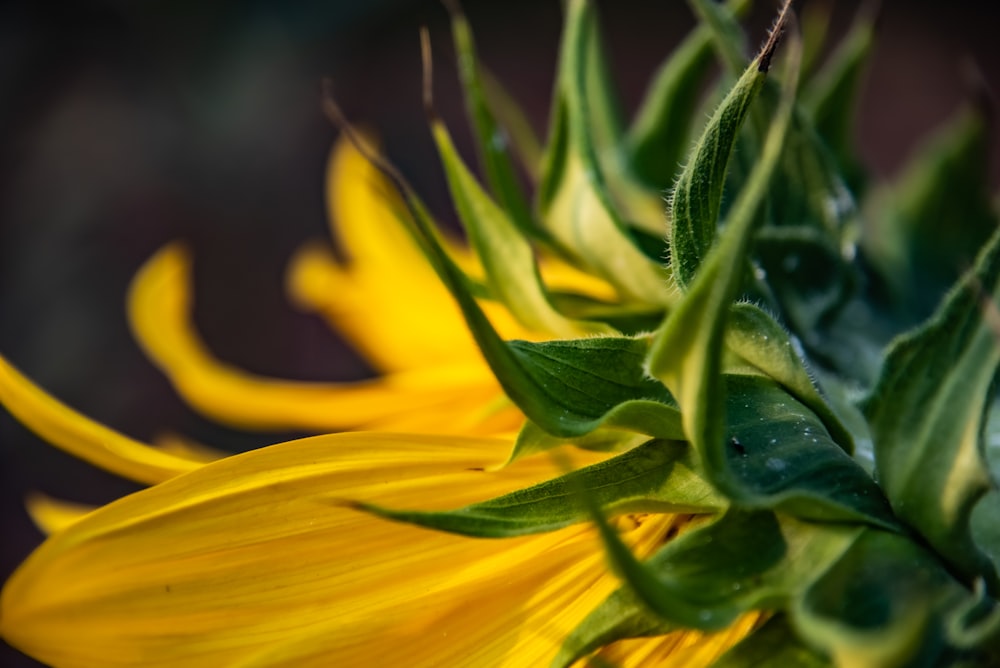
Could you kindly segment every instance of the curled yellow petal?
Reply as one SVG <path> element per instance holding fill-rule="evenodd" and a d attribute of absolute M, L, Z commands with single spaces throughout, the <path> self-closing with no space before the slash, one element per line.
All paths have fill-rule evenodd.
<path fill-rule="evenodd" d="M 201 462 L 163 452 L 149 445 L 130 438 L 82 415 L 49 395 L 18 371 L 0 355 L 0 403 L 17 419 L 39 436 L 53 445 L 77 457 L 106 470 L 142 483 L 153 484 L 198 468 Z"/>
<path fill-rule="evenodd" d="M 449 415 L 471 416 L 503 394 L 483 361 L 474 360 L 395 373 L 372 380 L 349 383 L 296 382 L 263 377 L 244 372 L 215 358 L 198 336 L 191 321 L 190 259 L 181 244 L 170 244 L 156 253 L 136 275 L 129 296 L 129 314 L 134 333 L 150 359 L 163 371 L 186 401 L 213 419 L 246 428 L 331 431 L 360 426 L 418 430 L 431 414 L 437 415 L 437 432 L 468 427 L 460 418 L 453 425 L 440 419 L 440 411 L 446 408 Z"/>
<path fill-rule="evenodd" d="M 28 496 L 25 502 L 29 515 L 36 526 L 44 533 L 48 535 L 64 529 L 75 523 L 87 514 L 93 511 L 96 507 L 91 505 L 76 503 L 58 499 L 39 493 L 33 493 Z"/>

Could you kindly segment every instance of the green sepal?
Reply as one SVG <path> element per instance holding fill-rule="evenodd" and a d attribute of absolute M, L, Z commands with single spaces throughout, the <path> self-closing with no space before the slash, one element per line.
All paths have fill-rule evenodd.
<path fill-rule="evenodd" d="M 680 262 L 677 232 L 685 226 L 691 234 L 687 237 L 689 271 L 699 270 L 683 298 L 670 312 L 653 338 L 646 364 L 650 375 L 663 381 L 680 404 L 685 434 L 698 452 L 707 478 L 725 493 L 736 492 L 737 486 L 731 477 L 725 452 L 724 433 L 724 389 L 721 378 L 723 339 L 730 305 L 737 294 L 758 209 L 764 198 L 772 175 L 780 157 L 794 102 L 793 87 L 787 89 L 771 126 L 760 161 L 730 210 L 725 231 L 702 265 L 700 256 L 692 255 L 696 242 L 691 220 L 679 226 L 675 217 L 674 263 Z M 695 157 L 684 172 L 692 179 L 703 170 L 714 170 L 715 164 L 706 153 L 706 144 L 703 140 L 695 150 Z M 760 83 L 753 83 L 757 76 L 763 76 L 756 63 L 771 59 L 766 50 L 742 78 L 743 86 L 759 87 Z M 732 106 L 743 107 L 746 92 L 727 96 L 720 111 Z M 691 179 L 686 187 L 682 178 L 674 197 L 675 213 L 678 205 L 678 192 L 687 191 L 700 181 Z M 721 198 L 722 172 L 719 177 L 717 198 Z M 710 125 L 731 125 L 720 120 Z M 684 196 L 683 201 L 693 202 L 696 198 Z M 730 118 L 727 114 L 718 113 L 717 117 Z M 706 160 L 712 163 L 694 168 Z M 794 53 L 789 62 L 796 65 Z M 766 47 L 773 51 L 775 42 Z M 679 210 L 691 211 L 686 205 Z M 710 242 L 714 229 L 707 235 Z"/>
<path fill-rule="evenodd" d="M 553 303 L 559 311 L 574 319 L 602 322 L 607 324 L 626 335 L 632 336 L 651 331 L 663 320 L 664 310 L 662 306 L 637 303 L 611 303 L 573 292 L 554 290 L 550 294 Z"/>
<path fill-rule="evenodd" d="M 984 458 L 983 431 L 1000 356 L 993 305 L 1000 297 L 1000 230 L 981 253 L 972 271 L 955 287 L 928 322 L 890 344 L 879 380 L 862 407 L 871 427 L 878 479 L 899 518 L 914 528 L 968 581 L 983 577 L 994 596 L 1000 589 L 995 567 L 973 542 L 970 530 L 970 516 L 977 501 L 994 486 Z"/>
<path fill-rule="evenodd" d="M 507 135 L 498 124 L 490 106 L 490 102 L 481 74 L 471 28 L 457 0 L 445 2 L 451 16 L 451 24 L 459 75 L 465 99 L 466 109 L 472 126 L 479 159 L 487 182 L 493 195 L 512 222 L 522 234 L 529 238 L 539 235 L 540 229 L 534 224 L 528 200 L 522 190 L 509 152 Z"/>
<path fill-rule="evenodd" d="M 821 419 L 834 441 L 848 453 L 854 453 L 854 443 L 852 434 L 818 388 L 786 330 L 772 317 L 758 306 L 740 301 L 730 308 L 728 327 L 725 341 L 727 348 L 780 384 L 794 397 L 805 405 Z"/>
<path fill-rule="evenodd" d="M 595 517 L 613 567 L 626 584 L 589 615 L 569 638 L 569 645 L 587 646 L 586 637 L 603 625 L 593 623 L 605 617 L 604 604 L 626 609 L 632 600 L 643 604 L 665 621 L 682 627 L 710 631 L 725 628 L 740 615 L 751 610 L 781 608 L 801 593 L 849 548 L 858 531 L 856 527 L 805 523 L 766 511 L 747 511 L 732 508 L 712 523 L 688 531 L 670 541 L 647 561 L 640 562 L 602 516 Z"/>
<path fill-rule="evenodd" d="M 781 177 L 773 180 L 769 197 L 772 208 L 769 219 L 789 223 L 817 225 L 825 229 L 838 244 L 842 241 L 847 221 L 853 221 L 856 216 L 856 207 L 853 195 L 839 172 L 838 164 L 804 112 L 798 108 L 793 115 L 780 168 Z M 706 0 L 692 0 L 692 4 L 706 26 L 710 27 L 719 57 L 728 72 L 735 77 L 743 71 L 746 63 L 743 32 L 733 14 L 717 3 Z M 738 138 L 744 146 L 736 153 L 742 158 L 735 166 L 735 171 L 744 178 L 757 167 L 745 157 L 757 155 L 766 130 L 767 117 L 764 111 L 780 104 L 780 90 L 772 81 L 766 81 L 761 92 L 765 104 L 752 109 L 749 130 Z"/>
<path fill-rule="evenodd" d="M 832 666 L 829 660 L 802 642 L 784 614 L 778 614 L 769 618 L 764 624 L 734 646 L 712 664 L 710 668 L 826 668 Z"/>
<path fill-rule="evenodd" d="M 755 61 L 743 74 L 712 116 L 690 155 L 676 183 L 670 200 L 671 246 L 671 263 L 675 278 L 684 289 L 689 287 L 715 239 L 729 159 L 751 104 L 762 87 L 766 76 Z"/>
<path fill-rule="evenodd" d="M 591 338 L 540 343 L 508 342 L 502 340 L 476 300 L 474 285 L 443 247 L 434 221 L 426 207 L 408 184 L 386 163 L 366 153 L 402 196 L 407 210 L 395 211 L 456 301 L 482 354 L 505 393 L 527 417 L 553 435 L 567 437 L 581 436 L 608 422 L 608 426 L 628 426 L 664 438 L 679 437 L 681 433 L 678 411 L 669 394 L 662 385 L 644 376 L 642 366 L 648 347 L 647 339 L 620 337 Z M 583 409 L 566 401 L 566 396 L 587 397 Z"/>
<path fill-rule="evenodd" d="M 622 130 L 607 78 L 593 6 L 586 0 L 569 0 L 566 9 L 566 18 L 549 140 L 538 197 L 538 205 L 543 225 L 566 255 L 611 283 L 626 300 L 665 305 L 671 301 L 669 270 L 646 256 L 630 237 L 623 214 L 634 224 L 655 233 L 663 232 L 662 205 L 656 193 L 646 191 L 638 184 L 619 174 L 623 160 L 615 154 L 622 144 Z M 623 191 L 613 198 L 610 184 L 613 174 L 617 177 L 616 185 Z"/>
<path fill-rule="evenodd" d="M 755 375 L 725 375 L 726 412 L 725 453 L 727 469 L 731 471 L 730 486 L 723 490 L 727 496 L 744 507 L 777 509 L 799 518 L 822 521 L 862 522 L 890 530 L 901 530 L 881 490 L 861 466 L 833 441 L 824 425 L 816 415 L 771 379 Z"/>
<path fill-rule="evenodd" d="M 940 617 L 946 610 L 963 602 L 969 596 L 942 568 L 932 555 L 904 536 L 865 528 L 832 567 L 821 570 L 822 575 L 800 596 L 794 600 L 790 610 L 792 621 L 803 639 L 832 658 L 835 665 L 866 666 L 929 666 L 950 665 L 943 658 L 946 643 Z"/>
<path fill-rule="evenodd" d="M 653 440 L 641 446 L 605 461 L 542 483 L 487 501 L 448 511 L 409 511 L 390 509 L 366 503 L 353 503 L 354 507 L 388 519 L 422 526 L 440 531 L 483 538 L 501 538 L 553 531 L 588 519 L 588 506 L 581 500 L 584 495 L 592 503 L 598 504 L 609 514 L 640 512 L 701 513 L 716 512 L 725 507 L 726 501 L 694 472 L 690 449 L 680 442 Z"/>
<path fill-rule="evenodd" d="M 600 427 L 623 428 L 661 438 L 683 438 L 680 416 L 673 398 L 662 384 L 644 375 L 642 362 L 648 349 L 648 341 L 644 338 L 608 337 L 534 343 L 513 340 L 506 345 L 520 366 L 531 380 L 540 400 L 546 403 L 544 414 L 528 416 L 539 426 L 554 436 L 575 437 L 589 433 Z"/>
<path fill-rule="evenodd" d="M 611 329 L 597 322 L 573 321 L 563 316 L 552 306 L 540 275 L 532 246 L 514 220 L 484 192 L 459 155 L 444 125 L 437 118 L 431 121 L 432 131 L 445 172 L 452 198 L 471 243 L 483 265 L 490 290 L 522 324 L 534 331 L 545 332 L 560 338 L 569 338 L 592 334 L 609 334 Z"/>

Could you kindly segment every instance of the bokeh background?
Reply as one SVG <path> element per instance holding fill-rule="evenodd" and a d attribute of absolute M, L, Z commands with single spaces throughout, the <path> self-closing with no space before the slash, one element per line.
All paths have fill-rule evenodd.
<path fill-rule="evenodd" d="M 440 3 L 420 0 L 264 2 L 221 0 L 101 0 L 55 2 L 27 0 L 0 4 L 0 352 L 58 398 L 86 414 L 139 439 L 173 431 L 234 451 L 282 440 L 296 434 L 247 434 L 213 425 L 186 408 L 130 338 L 123 307 L 128 282 L 143 260 L 168 240 L 185 239 L 195 252 L 196 324 L 219 358 L 260 373 L 300 379 L 357 379 L 371 372 L 317 317 L 298 312 L 283 297 L 282 276 L 288 256 L 305 240 L 328 237 L 323 199 L 324 163 L 336 132 L 320 112 L 320 80 L 331 77 L 337 99 L 350 117 L 377 129 L 389 153 L 443 220 L 454 221 L 420 105 L 419 25 L 429 26 L 435 49 L 436 102 L 466 156 L 472 155 L 457 86 L 446 13 Z M 890 178 L 918 140 L 957 109 L 967 93 L 961 76 L 965 61 L 976 61 L 994 91 L 1000 90 L 1000 52 L 996 40 L 997 12 L 991 2 L 883 0 L 877 41 L 859 110 L 858 142 L 876 178 Z M 75 461 L 42 443 L 0 410 L 0 578 L 5 578 L 42 538 L 23 513 L 22 498 L 32 489 L 91 504 L 106 502 L 137 487 Z M 464 1 L 483 59 L 525 106 L 539 133 L 544 133 L 561 21 L 558 0 Z M 626 108 L 634 109 L 654 68 L 694 23 L 685 2 L 597 1 Z M 754 41 L 763 40 L 775 3 L 759 0 L 747 23 Z M 835 0 L 831 17 L 833 34 L 843 33 L 860 2 Z M 37 665 L 0 642 L 0 667 Z M 1000 145 L 993 139 L 995 184 Z"/>

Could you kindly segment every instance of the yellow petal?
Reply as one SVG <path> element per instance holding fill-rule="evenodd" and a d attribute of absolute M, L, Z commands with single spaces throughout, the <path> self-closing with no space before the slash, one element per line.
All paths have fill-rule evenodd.
<path fill-rule="evenodd" d="M 95 510 L 96 506 L 65 501 L 57 499 L 39 493 L 29 494 L 26 500 L 26 506 L 31 519 L 42 532 L 48 535 L 62 530 L 75 523 L 87 514 Z"/>
<path fill-rule="evenodd" d="M 47 394 L 19 372 L 0 355 L 0 401 L 14 417 L 39 436 L 53 445 L 81 459 L 113 473 L 147 484 L 156 483 L 200 467 L 200 462 L 170 454 L 128 437 L 89 419 Z"/>
<path fill-rule="evenodd" d="M 516 540 L 494 541 L 491 554 L 471 556 L 474 560 L 437 563 L 438 581 L 422 587 L 418 598 L 407 597 L 395 604 L 412 611 L 410 619 L 377 616 L 339 620 L 294 634 L 286 641 L 239 665 L 256 668 L 284 665 L 318 668 L 329 665 L 366 665 L 376 661 L 386 665 L 429 666 L 492 666 L 514 668 L 549 665 L 567 635 L 620 584 L 608 571 L 599 540 L 590 526 L 580 525 L 549 534 Z M 661 543 L 671 526 L 683 521 L 675 516 L 658 515 L 636 525 L 625 537 L 644 554 Z M 392 586 L 406 588 L 403 582 Z"/>
<path fill-rule="evenodd" d="M 594 275 L 583 271 L 555 256 L 545 255 L 539 259 L 539 270 L 545 283 L 551 290 L 578 293 L 600 300 L 612 302 L 617 298 L 616 291 L 610 284 Z"/>
<path fill-rule="evenodd" d="M 0 600 L 0 631 L 7 641 L 31 655 L 58 666 L 223 666 L 268 650 L 294 634 L 333 627 L 360 631 L 329 638 L 329 665 L 360 665 L 338 660 L 349 644 L 365 640 L 369 651 L 380 652 L 383 634 L 415 633 L 443 619 L 463 622 L 470 613 L 462 608 L 477 591 L 501 593 L 509 604 L 549 600 L 546 583 L 564 578 L 563 569 L 583 559 L 602 578 L 600 545 L 591 530 L 577 528 L 546 535 L 506 540 L 481 540 L 459 537 L 380 520 L 335 503 L 345 497 L 401 507 L 449 508 L 510 491 L 559 473 L 547 458 L 527 459 L 499 472 L 484 470 L 504 460 L 510 443 L 500 440 L 385 435 L 368 433 L 325 436 L 277 445 L 228 458 L 120 500 L 90 514 L 44 543 L 7 582 Z M 493 611 L 489 600 L 476 598 L 476 604 Z M 483 624 L 495 623 L 476 611 Z"/>
<path fill-rule="evenodd" d="M 134 279 L 129 298 L 129 314 L 134 333 L 151 360 L 165 373 L 181 396 L 195 408 L 213 419 L 246 428 L 330 431 L 362 426 L 400 429 L 423 422 L 433 424 L 432 431 L 446 431 L 467 427 L 450 419 L 442 420 L 440 415 L 472 416 L 503 393 L 483 362 L 476 360 L 391 374 L 382 378 L 352 383 L 327 383 L 286 381 L 249 374 L 216 359 L 195 332 L 191 317 L 190 259 L 179 243 L 164 247 L 146 263 Z"/>
<path fill-rule="evenodd" d="M 465 568 L 438 564 L 444 579 L 435 587 L 419 588 L 418 600 L 405 600 L 395 605 L 413 605 L 415 620 L 402 621 L 377 617 L 349 621 L 340 619 L 300 632 L 240 664 L 241 668 L 263 668 L 292 665 L 304 668 L 334 665 L 368 665 L 374 662 L 395 666 L 492 666 L 513 668 L 548 665 L 569 633 L 581 622 L 586 615 L 621 584 L 608 571 L 600 544 L 590 526 L 576 526 L 550 534 L 513 541 L 493 541 L 501 544 L 493 553 L 474 562 L 455 562 Z M 680 632 L 667 636 L 629 641 L 628 649 L 638 655 L 668 657 L 667 647 L 678 652 L 678 659 L 664 665 L 697 668 L 707 666 L 751 630 L 756 614 L 716 635 Z M 651 515 L 635 521 L 624 536 L 638 555 L 651 554 L 684 519 L 676 516 Z M 662 664 L 630 661 L 629 666 Z"/>
<path fill-rule="evenodd" d="M 120 500 L 89 515 L 45 542 L 11 578 L 0 597 L 0 631 L 10 644 L 56 666 L 148 666 L 289 665 L 544 666 L 582 618 L 620 584 L 606 569 L 601 543 L 590 526 L 580 525 L 547 534 L 499 540 L 465 538 L 380 520 L 335 503 L 344 497 L 400 507 L 453 507 L 500 494 L 557 475 L 559 467 L 546 457 L 527 458 L 501 471 L 489 470 L 505 457 L 509 443 L 498 440 L 365 434 L 329 435 L 282 444 L 236 456 Z M 632 520 L 625 538 L 640 555 L 650 554 L 684 518 L 649 514 Z M 693 633 L 685 642 L 694 658 L 722 651 L 720 641 Z M 577 464 L 596 460 L 596 455 L 575 453 Z"/>
<path fill-rule="evenodd" d="M 324 269 L 321 257 L 312 252 L 293 260 L 289 284 L 297 301 L 324 314 L 330 321 L 376 368 L 388 371 L 444 363 L 482 360 L 456 303 L 399 220 L 404 207 L 384 176 L 348 142 L 342 139 L 332 150 L 328 172 L 328 205 L 335 238 L 339 239 L 348 260 L 342 269 L 330 257 Z M 482 304 L 487 315 L 504 338 L 538 338 L 538 334 L 523 329 L 506 310 L 493 303 Z M 323 287 L 308 285 L 314 279 Z M 356 293 L 346 294 L 349 285 Z"/>

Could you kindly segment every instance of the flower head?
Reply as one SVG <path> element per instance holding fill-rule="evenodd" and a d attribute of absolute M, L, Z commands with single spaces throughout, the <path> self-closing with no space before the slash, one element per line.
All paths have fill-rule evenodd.
<path fill-rule="evenodd" d="M 942 174 L 941 164 L 964 166 L 985 125 L 975 113 L 961 117 L 940 144 L 927 151 L 874 224 L 863 226 L 854 195 L 864 187 L 851 147 L 827 126 L 849 115 L 837 93 L 854 85 L 872 30 L 867 15 L 858 20 L 844 52 L 816 76 L 800 77 L 802 49 L 787 2 L 761 52 L 747 64 L 733 6 L 692 2 L 703 22 L 667 61 L 631 129 L 615 112 L 593 8 L 586 0 L 569 1 L 549 141 L 538 159 L 509 98 L 479 68 L 466 18 L 449 2 L 463 82 L 483 164 L 484 186 L 464 162 L 426 94 L 430 126 L 468 245 L 448 237 L 404 178 L 326 101 L 343 135 L 330 156 L 330 214 L 345 257 L 313 244 L 291 259 L 287 285 L 295 303 L 322 314 L 380 373 L 374 380 L 338 384 L 292 382 L 249 374 L 214 358 L 191 321 L 191 255 L 179 242 L 159 250 L 134 279 L 127 309 L 138 341 L 187 402 L 216 421 L 251 429 L 294 429 L 320 434 L 230 456 L 187 445 L 141 443 L 94 422 L 54 399 L 0 358 L 0 403 L 55 446 L 149 487 L 95 510 L 34 496 L 28 508 L 51 535 L 5 584 L 0 602 L 0 631 L 7 642 L 54 666 L 86 666 L 571 665 L 587 660 L 622 665 L 988 665 L 1000 655 L 994 538 L 972 514 L 992 486 L 983 438 L 999 356 L 993 303 L 1000 291 L 1000 235 L 980 165 Z M 928 200 L 947 199 L 934 213 L 965 224 L 979 251 L 961 278 L 941 271 L 916 286 L 896 278 L 929 262 L 958 264 L 971 241 L 926 250 Z M 711 98 L 716 108 L 701 125 L 695 93 L 715 49 L 726 69 Z M 536 183 L 534 208 L 519 185 L 515 154 Z M 973 197 L 947 200 L 954 177 Z M 665 222 L 659 192 L 671 187 Z"/>

